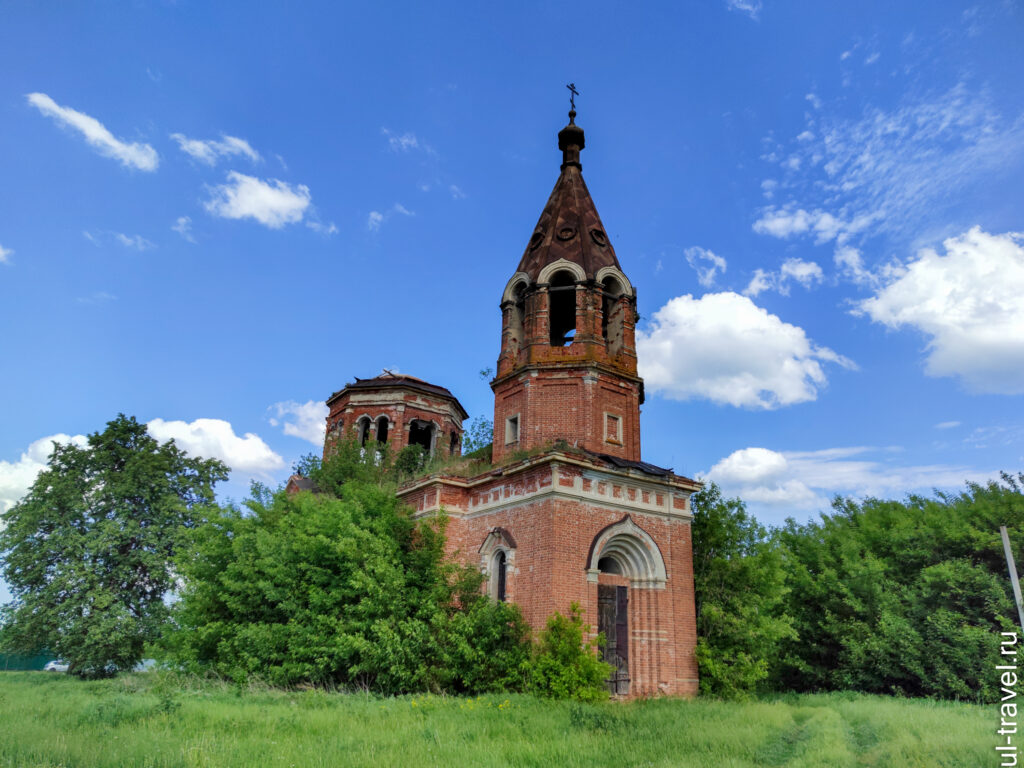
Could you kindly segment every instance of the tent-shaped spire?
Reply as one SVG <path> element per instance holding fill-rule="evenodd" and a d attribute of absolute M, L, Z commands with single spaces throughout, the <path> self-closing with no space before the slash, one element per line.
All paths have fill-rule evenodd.
<path fill-rule="evenodd" d="M 611 266 L 620 269 L 616 256 L 581 173 L 580 152 L 584 147 L 584 131 L 573 122 L 576 114 L 575 110 L 569 112 L 570 123 L 558 133 L 559 147 L 563 153 L 560 176 L 536 226 L 518 267 L 518 271 L 526 273 L 532 281 L 537 281 L 540 273 L 548 264 L 564 259 L 580 266 L 588 279 L 594 279 L 601 268 Z"/>

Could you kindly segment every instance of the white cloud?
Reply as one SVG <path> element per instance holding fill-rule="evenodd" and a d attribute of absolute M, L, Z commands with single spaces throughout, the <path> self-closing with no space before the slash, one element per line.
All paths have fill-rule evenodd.
<path fill-rule="evenodd" d="M 961 422 L 957 421 L 947 421 L 936 424 L 934 428 L 943 430 L 948 429 L 954 428 L 960 426 Z"/>
<path fill-rule="evenodd" d="M 804 261 L 798 258 L 790 258 L 785 261 L 780 269 L 782 277 L 794 279 L 806 288 L 810 288 L 816 283 L 821 283 L 824 278 L 823 272 L 821 268 L 817 263 L 809 261 Z"/>
<path fill-rule="evenodd" d="M 778 288 L 778 279 L 775 273 L 758 268 L 755 272 L 748 285 L 743 291 L 743 295 L 755 297 L 764 291 Z"/>
<path fill-rule="evenodd" d="M 324 443 L 326 420 L 329 410 L 325 403 L 321 401 L 310 400 L 305 403 L 290 401 L 276 403 L 269 408 L 275 415 L 268 420 L 274 426 L 281 425 L 285 434 L 306 440 L 316 446 L 322 448 Z"/>
<path fill-rule="evenodd" d="M 389 146 L 392 151 L 401 152 L 407 152 L 420 147 L 420 143 L 417 137 L 412 132 L 407 132 L 401 135 L 394 133 L 386 128 L 381 128 L 382 134 L 388 138 Z"/>
<path fill-rule="evenodd" d="M 794 280 L 802 285 L 805 289 L 810 289 L 823 281 L 824 277 L 823 271 L 817 263 L 803 260 L 794 257 L 786 260 L 782 265 L 778 273 L 756 268 L 754 275 L 744 290 L 743 295 L 754 297 L 767 290 L 774 290 L 785 296 L 789 295 L 790 281 Z"/>
<path fill-rule="evenodd" d="M 855 283 L 864 285 L 874 283 L 877 277 L 864 267 L 862 257 L 858 249 L 848 246 L 841 246 L 834 252 L 834 262 L 843 275 Z"/>
<path fill-rule="evenodd" d="M 284 460 L 270 449 L 258 436 L 250 433 L 242 437 L 236 436 L 229 422 L 212 419 L 199 419 L 191 423 L 155 419 L 147 425 L 150 434 L 162 443 L 174 437 L 178 447 L 196 456 L 221 459 L 234 470 L 261 474 L 284 467 Z M 0 513 L 6 512 L 25 495 L 39 473 L 46 468 L 54 443 L 87 447 L 87 436 L 60 433 L 38 439 L 30 444 L 17 461 L 0 461 Z"/>
<path fill-rule="evenodd" d="M 32 93 L 27 95 L 28 102 L 43 114 L 55 120 L 60 124 L 74 129 L 81 133 L 88 144 L 95 148 L 102 155 L 116 159 L 124 165 L 146 171 L 155 171 L 159 164 L 159 156 L 151 145 L 140 143 L 127 143 L 118 139 L 101 123 L 91 116 L 67 107 L 60 106 L 48 95 L 41 93 Z"/>
<path fill-rule="evenodd" d="M 385 221 L 389 219 L 395 214 L 411 217 L 416 215 L 414 211 L 408 209 L 401 204 L 396 202 L 390 209 L 383 213 L 375 210 L 369 213 L 367 221 L 367 229 L 372 232 L 378 232 Z"/>
<path fill-rule="evenodd" d="M 263 474 L 283 468 L 286 462 L 277 454 L 255 433 L 247 433 L 242 437 L 237 436 L 229 422 L 217 419 L 197 419 L 190 423 L 183 421 L 167 421 L 157 418 L 147 424 L 148 432 L 161 443 L 173 439 L 178 447 L 194 456 L 220 459 L 232 470 L 248 473 Z"/>
<path fill-rule="evenodd" d="M 123 233 L 113 233 L 114 239 L 123 246 L 135 249 L 141 251 L 147 250 L 156 246 L 153 243 L 140 235 L 134 235 L 130 236 Z"/>
<path fill-rule="evenodd" d="M 720 272 L 724 273 L 727 269 L 727 263 L 725 259 L 709 250 L 696 246 L 685 249 L 685 254 L 688 264 L 697 272 L 699 285 L 710 288 L 714 284 L 716 275 Z"/>
<path fill-rule="evenodd" d="M 174 225 L 172 225 L 171 229 L 179 234 L 182 238 L 191 243 L 195 243 L 196 241 L 192 235 L 191 225 L 192 223 L 190 216 L 180 216 L 176 221 Z"/>
<path fill-rule="evenodd" d="M 304 185 L 291 185 L 276 179 L 265 181 L 233 171 L 227 174 L 228 183 L 211 188 L 211 199 L 204 203 L 205 210 L 216 216 L 232 219 L 252 218 L 270 228 L 277 229 L 289 224 L 301 221 L 311 202 L 310 190 Z"/>
<path fill-rule="evenodd" d="M 323 224 L 322 222 L 315 220 L 306 220 L 306 226 L 317 233 L 328 236 L 336 234 L 339 231 L 335 223 Z"/>
<path fill-rule="evenodd" d="M 770 200 L 774 197 L 774 193 L 778 186 L 778 181 L 773 179 L 766 179 L 761 182 L 762 192 L 765 198 Z"/>
<path fill-rule="evenodd" d="M 1000 424 L 980 427 L 975 428 L 968 436 L 963 439 L 963 443 L 975 449 L 985 449 L 995 446 L 1003 447 L 1017 445 L 1024 441 L 1024 424 L 1008 424 L 1004 422 Z"/>
<path fill-rule="evenodd" d="M 805 99 L 817 110 L 823 106 L 823 101 L 814 93 L 812 92 L 805 95 Z"/>
<path fill-rule="evenodd" d="M 929 337 L 925 370 L 929 376 L 957 376 L 974 392 L 1009 394 L 1024 394 L 1024 233 L 993 235 L 975 227 L 962 235 L 944 240 L 945 256 L 925 248 L 874 296 L 859 303 L 856 311 L 891 328 L 914 327 Z"/>
<path fill-rule="evenodd" d="M 449 187 L 449 190 L 453 199 L 464 199 L 467 195 L 456 185 L 452 183 Z"/>
<path fill-rule="evenodd" d="M 762 0 L 726 0 L 726 6 L 731 10 L 739 11 L 745 13 L 752 19 L 757 20 L 762 7 Z"/>
<path fill-rule="evenodd" d="M 719 484 L 727 495 L 737 495 L 745 501 L 781 516 L 795 513 L 829 509 L 831 497 L 837 494 L 859 497 L 901 497 L 910 492 L 929 492 L 933 489 L 956 489 L 967 481 L 984 482 L 995 477 L 996 473 L 979 471 L 965 466 L 939 465 L 900 466 L 891 461 L 898 452 L 867 447 L 847 447 L 810 451 L 776 451 L 761 447 L 749 447 L 734 452 L 716 463 L 706 474 L 706 478 Z"/>
<path fill-rule="evenodd" d="M 785 207 L 767 206 L 761 210 L 760 218 L 754 222 L 753 228 L 755 232 L 784 239 L 796 235 L 812 233 L 819 244 L 836 239 L 844 241 L 851 235 L 860 231 L 871 222 L 869 218 L 863 218 L 850 222 L 846 222 L 821 209 L 809 211 L 791 206 Z"/>
<path fill-rule="evenodd" d="M 67 444 L 72 443 L 81 447 L 87 444 L 86 436 L 80 435 L 71 436 L 64 434 L 56 434 L 34 441 L 21 456 L 19 460 L 14 462 L 0 461 L 0 513 L 6 512 L 23 497 L 35 480 L 40 471 L 46 468 L 48 459 L 53 449 L 53 443 Z"/>
<path fill-rule="evenodd" d="M 259 162 L 263 159 L 251 146 L 246 140 L 239 138 L 222 134 L 221 141 L 191 139 L 180 133 L 174 133 L 170 136 L 178 143 L 181 150 L 193 158 L 208 165 L 215 165 L 219 157 L 243 156 L 254 162 Z"/>
<path fill-rule="evenodd" d="M 919 235 L 922 228 L 940 227 L 963 214 L 966 191 L 1014 171 L 1024 160 L 1024 115 L 1006 117 L 1000 113 L 986 91 L 961 83 L 945 92 L 907 98 L 891 110 L 870 106 L 855 118 L 840 117 L 813 94 L 806 95 L 816 109 L 806 115 L 805 130 L 787 147 L 766 139 L 773 149 L 763 158 L 785 171 L 772 199 L 780 201 L 761 210 L 754 225 L 755 232 L 780 238 L 811 237 L 819 244 L 828 242 L 862 248 L 861 239 L 884 234 L 906 242 Z M 861 265 L 862 272 L 850 271 L 849 276 L 862 280 L 875 265 Z M 799 172 L 792 169 L 791 157 L 803 158 Z"/>
<path fill-rule="evenodd" d="M 871 65 L 875 63 L 879 60 L 881 55 L 880 52 L 874 51 L 865 58 L 864 65 Z"/>
<path fill-rule="evenodd" d="M 851 361 L 827 348 L 814 345 L 801 328 L 784 322 L 778 317 L 755 305 L 749 298 L 730 292 L 703 295 L 699 300 L 687 295 L 674 298 L 655 313 L 649 328 L 640 330 L 637 335 L 638 355 L 648 391 L 661 392 L 670 399 L 705 398 L 717 403 L 743 407 L 769 409 L 815 400 L 821 387 L 827 383 L 822 363 L 835 363 L 848 368 L 856 367 Z"/>
<path fill-rule="evenodd" d="M 0 246 L 0 264 L 4 264 L 8 265 L 11 263 L 9 257 L 15 253 L 13 249 L 4 248 L 1 244 Z"/>
<path fill-rule="evenodd" d="M 77 302 L 86 305 L 99 305 L 118 299 L 115 295 L 105 292 L 100 291 L 94 293 L 89 296 L 77 298 Z"/>
<path fill-rule="evenodd" d="M 802 209 L 796 210 L 778 210 L 773 207 L 768 207 L 754 224 L 753 228 L 755 232 L 781 238 L 787 238 L 794 234 L 804 233 L 809 229 L 812 219 L 811 214 Z"/>

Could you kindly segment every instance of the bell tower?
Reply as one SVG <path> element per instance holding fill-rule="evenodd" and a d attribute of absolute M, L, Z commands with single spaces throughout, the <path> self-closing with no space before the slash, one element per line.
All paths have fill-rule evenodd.
<path fill-rule="evenodd" d="M 480 568 L 492 599 L 517 602 L 529 624 L 539 631 L 554 611 L 565 613 L 575 603 L 584 610 L 587 622 L 606 639 L 601 653 L 613 670 L 606 685 L 617 696 L 695 695 L 698 688 L 690 497 L 702 484 L 641 460 L 639 418 L 643 395 L 635 347 L 636 292 L 621 267 L 581 174 L 580 155 L 585 138 L 572 110 L 557 139 L 562 158 L 558 179 L 501 298 L 502 334 L 496 375 L 491 384 L 495 399 L 493 464 L 477 464 L 478 474 L 436 472 L 411 479 L 397 490 L 416 518 L 443 512 L 447 517 L 446 550 L 453 560 Z"/>
<path fill-rule="evenodd" d="M 585 145 L 584 132 L 575 122 L 576 111 L 569 111 L 569 123 L 558 133 L 558 146 L 562 153 L 560 175 L 516 269 L 501 295 L 502 335 L 496 375 L 491 384 L 495 397 L 493 459 L 497 461 L 511 453 L 565 441 L 568 445 L 630 461 L 640 461 L 639 407 L 643 402 L 643 380 L 638 376 L 635 343 L 636 291 L 622 270 L 581 173 L 580 154 Z"/>

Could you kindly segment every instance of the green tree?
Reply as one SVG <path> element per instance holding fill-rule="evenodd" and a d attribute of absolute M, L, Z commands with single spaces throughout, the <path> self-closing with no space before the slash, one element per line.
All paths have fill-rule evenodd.
<path fill-rule="evenodd" d="M 482 415 L 474 418 L 464 432 L 462 440 L 462 454 L 466 456 L 476 453 L 492 445 L 493 439 L 493 422 Z"/>
<path fill-rule="evenodd" d="M 793 618 L 801 640 L 786 643 L 778 673 L 778 685 L 795 690 L 848 689 L 877 693 L 993 701 L 1000 695 L 991 669 L 992 659 L 998 658 L 1000 631 L 1016 631 L 1014 610 L 998 527 L 1007 524 L 1016 552 L 1024 545 L 1024 499 L 1018 479 L 1004 474 L 1002 483 L 971 484 L 958 495 L 937 494 L 934 498 L 912 496 L 903 501 L 868 499 L 861 502 L 839 498 L 821 520 L 800 525 L 790 521 L 780 533 L 787 555 L 787 611 Z"/>
<path fill-rule="evenodd" d="M 747 513 L 743 502 L 738 499 L 724 499 L 717 485 L 712 483 L 691 497 L 693 512 L 692 532 L 694 559 L 694 582 L 697 613 L 697 656 L 700 669 L 700 688 L 702 693 L 731 697 L 742 697 L 765 685 L 782 642 L 797 637 L 790 618 L 785 612 L 785 575 L 782 552 L 766 529 Z"/>
<path fill-rule="evenodd" d="M 135 418 L 120 415 L 101 433 L 90 434 L 86 447 L 55 444 L 46 469 L 40 473 L 25 498 L 3 515 L 4 528 L 0 533 L 0 563 L 14 599 L 0 613 L 4 645 L 28 650 L 46 647 L 68 661 L 70 673 L 85 677 L 102 677 L 132 667 L 141 659 L 145 644 L 159 637 L 169 614 L 164 598 L 175 579 L 171 562 L 186 529 L 196 525 L 214 499 L 213 484 L 227 477 L 227 467 L 219 461 L 190 458 L 171 442 L 160 445 Z"/>

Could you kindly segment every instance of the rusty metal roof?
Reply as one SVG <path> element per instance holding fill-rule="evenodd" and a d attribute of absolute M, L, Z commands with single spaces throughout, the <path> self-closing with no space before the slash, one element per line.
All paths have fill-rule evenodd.
<path fill-rule="evenodd" d="M 570 122 L 559 134 L 559 148 L 564 152 L 560 175 L 531 237 L 517 270 L 524 272 L 535 282 L 544 267 L 560 259 L 565 259 L 582 267 L 587 278 L 594 278 L 601 267 L 612 266 L 621 270 L 613 248 L 582 176 L 579 155 L 584 146 L 584 131 L 574 124 L 575 111 L 570 113 Z"/>

